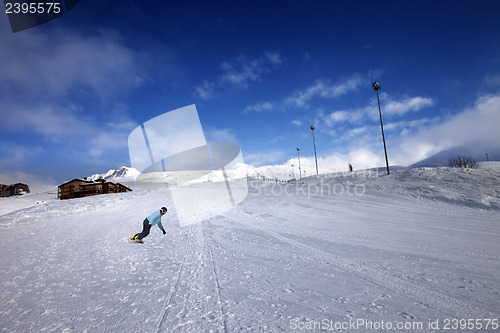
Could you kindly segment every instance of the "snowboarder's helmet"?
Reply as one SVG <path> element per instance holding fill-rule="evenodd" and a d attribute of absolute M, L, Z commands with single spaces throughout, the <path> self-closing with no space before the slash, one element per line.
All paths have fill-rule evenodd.
<path fill-rule="evenodd" d="M 168 212 L 167 211 L 167 208 L 166 207 L 162 207 L 160 211 L 164 213 Z"/>

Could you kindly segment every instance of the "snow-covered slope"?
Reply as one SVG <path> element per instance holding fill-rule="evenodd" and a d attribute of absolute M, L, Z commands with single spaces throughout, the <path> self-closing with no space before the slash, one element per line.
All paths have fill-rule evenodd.
<path fill-rule="evenodd" d="M 390 175 L 358 172 L 286 183 L 249 179 L 249 196 L 240 205 L 221 215 L 196 225 L 180 228 L 168 190 L 144 190 L 61 201 L 49 200 L 30 208 L 0 216 L 0 228 L 2 235 L 0 266 L 0 332 L 309 332 L 332 331 L 340 326 L 357 328 L 342 331 L 365 332 L 451 332 L 460 319 L 473 319 L 473 325 L 482 324 L 481 330 L 459 330 L 463 332 L 498 332 L 490 319 L 498 323 L 500 312 L 500 163 L 485 163 L 478 169 L 421 168 L 395 171 Z M 142 244 L 129 244 L 125 239 L 141 229 L 143 219 L 163 205 L 170 209 L 162 221 L 168 233 L 164 237 L 156 226 Z"/>

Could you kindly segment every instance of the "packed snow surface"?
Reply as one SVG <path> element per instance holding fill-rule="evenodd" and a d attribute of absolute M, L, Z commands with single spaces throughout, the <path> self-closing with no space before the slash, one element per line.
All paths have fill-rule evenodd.
<path fill-rule="evenodd" d="M 135 187 L 133 192 L 59 201 L 53 195 L 28 208 L 11 207 L 13 200 L 0 199 L 4 215 L 0 216 L 0 228 L 2 235 L 0 265 L 0 331 L 7 332 L 316 332 L 324 331 L 391 332 L 499 332 L 500 298 L 500 163 L 482 163 L 480 169 L 420 168 L 392 172 L 390 176 L 375 172 L 338 174 L 280 183 L 250 178 L 248 197 L 239 205 L 221 215 L 198 224 L 180 227 L 167 190 L 146 190 Z M 165 205 L 170 210 L 163 218 L 166 236 L 155 225 L 143 244 L 129 244 L 127 238 L 141 230 L 144 217 Z M 33 200 L 27 195 L 17 200 Z"/>

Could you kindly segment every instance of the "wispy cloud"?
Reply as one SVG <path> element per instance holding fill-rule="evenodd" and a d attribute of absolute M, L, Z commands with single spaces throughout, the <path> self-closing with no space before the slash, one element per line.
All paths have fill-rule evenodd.
<path fill-rule="evenodd" d="M 500 95 L 488 95 L 478 98 L 474 105 L 446 118 L 424 118 L 416 120 L 395 122 L 387 125 L 388 132 L 411 128 L 415 130 L 393 136 L 398 140 L 391 140 L 390 134 L 387 142 L 388 146 L 389 164 L 394 165 L 410 165 L 444 150 L 460 146 L 476 147 L 486 152 L 500 148 L 500 132 L 497 127 L 500 122 Z M 348 143 L 343 150 L 338 149 L 322 153 L 318 157 L 318 164 L 320 173 L 347 171 L 349 162 L 358 170 L 385 165 L 384 153 L 381 145 L 380 126 L 375 125 L 364 125 L 347 129 L 339 136 Z M 269 166 L 277 159 L 273 156 L 279 156 L 278 152 L 270 152 L 262 155 L 256 154 L 251 159 L 264 161 L 269 165 L 258 168 L 257 172 L 272 178 L 287 179 L 291 173 L 291 164 L 295 164 L 295 175 L 297 175 L 297 158 L 290 159 L 283 163 Z M 301 165 L 306 174 L 315 174 L 315 164 L 314 155 L 301 155 Z M 255 163 L 257 167 L 263 164 Z"/>
<path fill-rule="evenodd" d="M 39 134 L 46 139 L 52 141 L 58 141 L 64 138 L 85 135 L 91 126 L 87 119 L 73 110 L 69 107 L 60 106 L 55 103 L 44 103 L 36 104 L 32 102 L 25 104 L 10 102 L 5 102 L 6 110 L 2 111 L 3 121 L 0 128 L 9 129 L 16 128 L 21 130 Z"/>
<path fill-rule="evenodd" d="M 120 36 L 115 33 L 102 31 L 94 35 L 80 35 L 76 33 L 62 33 L 55 31 L 41 33 L 35 30 L 20 34 L 5 34 L 0 36 L 1 47 L 0 54 L 3 64 L 0 68 L 0 118 L 0 129 L 37 137 L 46 143 L 66 145 L 71 144 L 78 150 L 85 152 L 90 156 L 101 156 L 103 152 L 124 148 L 120 141 L 127 142 L 125 134 L 136 124 L 122 112 L 113 112 L 112 107 L 123 94 L 144 83 L 146 77 L 137 55 L 130 49 L 122 45 Z M 87 110 L 77 102 L 84 97 L 88 105 L 106 106 L 106 111 L 96 120 L 94 110 Z"/>
<path fill-rule="evenodd" d="M 434 105 L 434 100 L 429 97 L 423 97 L 419 96 L 411 97 L 405 96 L 399 99 L 395 99 L 385 93 L 381 97 L 381 102 L 382 112 L 384 116 L 389 118 L 394 117 L 400 117 L 410 112 L 416 112 Z M 327 113 L 323 111 L 320 111 L 319 116 L 326 126 L 330 127 L 336 124 L 344 123 L 359 124 L 367 117 L 373 121 L 379 119 L 378 107 L 377 103 L 372 100 L 369 103 L 361 107 L 349 110 L 340 110 Z"/>
<path fill-rule="evenodd" d="M 434 102 L 432 98 L 424 97 L 416 96 L 418 97 L 406 97 L 400 100 L 394 100 L 384 93 L 381 97 L 387 100 L 383 104 L 383 108 L 384 114 L 391 115 L 398 115 L 400 116 L 413 111 L 418 111 L 424 108 L 434 105 Z"/>
<path fill-rule="evenodd" d="M 99 128 L 95 128 L 90 132 L 94 134 L 87 146 L 87 154 L 93 158 L 102 156 L 108 152 L 121 150 L 126 148 L 128 143 L 128 136 L 133 129 L 138 126 L 135 122 L 129 120 L 125 120 L 121 122 L 110 122 Z"/>
<path fill-rule="evenodd" d="M 249 153 L 244 153 L 246 163 L 251 165 L 257 167 L 265 165 L 270 165 L 278 163 L 286 157 L 286 153 L 280 150 L 272 150 L 270 151 L 265 151 Z"/>
<path fill-rule="evenodd" d="M 260 102 L 262 103 L 258 103 L 250 105 L 246 107 L 243 113 L 249 113 L 254 112 L 258 113 L 272 111 L 277 110 L 280 106 L 273 102 Z"/>
<path fill-rule="evenodd" d="M 500 96 L 487 95 L 479 98 L 473 106 L 447 118 L 443 119 L 439 122 L 434 121 L 429 125 L 419 127 L 416 133 L 403 139 L 398 149 L 396 156 L 398 161 L 404 161 L 407 163 L 413 163 L 443 150 L 458 146 L 472 145 L 481 147 L 485 149 L 489 147 L 498 148 L 500 144 L 500 131 L 498 131 L 498 124 L 500 124 Z"/>
<path fill-rule="evenodd" d="M 309 103 L 313 98 L 318 97 L 326 99 L 331 99 L 336 98 L 356 89 L 363 84 L 364 80 L 360 75 L 354 75 L 343 81 L 333 84 L 327 81 L 318 80 L 312 85 L 303 90 L 295 92 L 292 96 L 285 98 L 284 105 L 288 107 L 294 107 L 298 108 L 309 107 Z"/>
<path fill-rule="evenodd" d="M 13 168 L 18 167 L 23 164 L 28 162 L 32 157 L 39 155 L 43 151 L 42 147 L 38 146 L 28 146 L 10 142 L 0 142 L 0 169 L 4 170 Z"/>
<path fill-rule="evenodd" d="M 232 89 L 238 89 L 243 90 L 248 88 L 250 84 L 261 80 L 264 75 L 269 73 L 274 69 L 280 68 L 284 61 L 283 58 L 279 52 L 266 52 L 258 58 L 250 58 L 244 55 L 241 55 L 234 59 L 222 62 L 219 68 L 221 72 L 218 77 L 213 80 L 204 80 L 202 84 L 195 87 L 195 95 L 203 100 L 211 99 L 217 96 L 216 88 L 228 87 Z"/>
<path fill-rule="evenodd" d="M 120 44 L 120 38 L 116 33 L 102 32 L 98 35 L 86 36 L 70 33 L 64 34 L 54 31 L 43 34 L 33 29 L 22 34 L 5 34 L 1 36 L 0 56 L 3 60 L 0 69 L 0 86 L 4 92 L 11 92 L 21 88 L 39 97 L 45 95 L 61 97 L 66 95 L 74 88 L 78 88 L 84 91 L 89 90 L 94 94 L 103 97 L 112 96 L 129 88 L 142 84 L 145 78 L 142 74 L 141 64 L 136 53 Z"/>
<path fill-rule="evenodd" d="M 322 117 L 326 125 L 329 127 L 333 126 L 336 123 L 348 122 L 351 123 L 358 123 L 362 118 L 364 114 L 363 110 L 352 110 L 350 111 L 336 111 L 326 115 L 322 114 Z"/>
<path fill-rule="evenodd" d="M 317 80 L 311 85 L 301 90 L 295 92 L 280 101 L 271 101 L 259 102 L 248 106 L 244 109 L 243 113 L 247 114 L 252 112 L 277 111 L 284 111 L 297 108 L 309 108 L 311 101 L 317 98 L 324 99 L 335 99 L 359 88 L 365 81 L 361 75 L 356 74 L 332 84 L 330 81 L 321 80 Z"/>
<path fill-rule="evenodd" d="M 221 64 L 220 69 L 222 70 L 221 83 L 226 84 L 226 83 L 234 87 L 244 89 L 248 88 L 249 83 L 259 81 L 265 73 L 269 73 L 272 67 L 279 67 L 282 62 L 280 54 L 276 52 L 272 53 L 267 52 L 262 56 L 256 59 L 249 59 L 245 56 L 240 56 L 234 61 L 226 61 Z"/>
<path fill-rule="evenodd" d="M 202 85 L 195 87 L 195 96 L 196 96 L 204 100 L 209 100 L 215 98 L 217 95 L 215 89 L 215 84 L 206 80 L 202 83 Z"/>
<path fill-rule="evenodd" d="M 42 177 L 38 175 L 17 171 L 9 171 L 1 170 L 0 175 L 1 183 L 8 184 L 18 183 L 19 182 L 28 184 L 31 192 L 34 193 L 42 193 L 51 190 L 57 189 L 54 185 L 58 183 L 50 177 Z M 0 213 L 1 215 L 1 208 Z"/>
<path fill-rule="evenodd" d="M 270 63 L 276 67 L 278 67 L 282 65 L 283 63 L 283 59 L 280 53 L 278 52 L 267 52 L 266 51 L 265 56 Z"/>

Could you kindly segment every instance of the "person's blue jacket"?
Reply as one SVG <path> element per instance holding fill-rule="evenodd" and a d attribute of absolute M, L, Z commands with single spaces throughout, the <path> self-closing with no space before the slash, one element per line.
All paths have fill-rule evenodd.
<path fill-rule="evenodd" d="M 160 210 L 158 210 L 147 217 L 148 220 L 150 225 L 154 225 L 157 224 L 160 229 L 160 230 L 164 231 L 164 229 L 161 223 L 161 218 L 162 216 Z"/>

